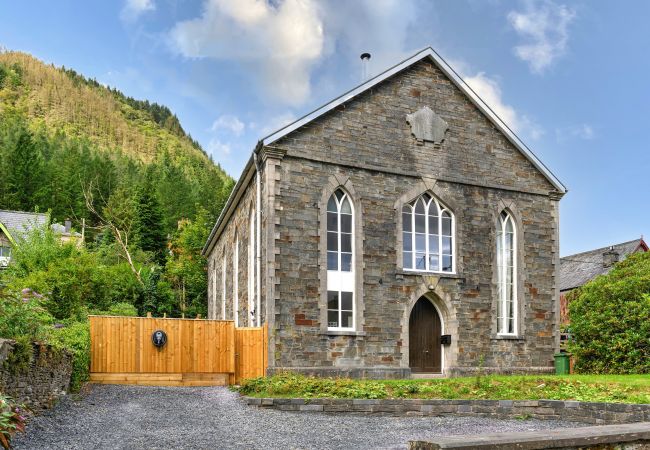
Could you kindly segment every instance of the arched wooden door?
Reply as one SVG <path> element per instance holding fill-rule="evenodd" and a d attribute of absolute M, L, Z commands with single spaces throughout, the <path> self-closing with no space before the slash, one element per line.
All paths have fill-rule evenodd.
<path fill-rule="evenodd" d="M 440 318 L 436 309 L 428 299 L 421 297 L 412 309 L 409 321 L 409 361 L 412 372 L 437 373 L 441 372 L 442 366 L 442 361 L 441 337 L 442 331 Z"/>

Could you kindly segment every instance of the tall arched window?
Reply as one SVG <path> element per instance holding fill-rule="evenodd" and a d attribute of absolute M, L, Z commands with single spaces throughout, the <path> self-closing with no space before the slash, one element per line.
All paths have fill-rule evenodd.
<path fill-rule="evenodd" d="M 256 236 L 255 231 L 255 212 L 251 208 L 249 220 L 249 232 L 248 255 L 248 268 L 247 272 L 248 280 L 248 300 L 249 322 L 249 326 L 254 326 L 256 317 L 255 298 L 255 259 L 256 253 L 255 240 Z"/>
<path fill-rule="evenodd" d="M 233 257 L 233 309 L 234 323 L 235 327 L 239 327 L 239 239 L 237 233 L 235 233 L 234 246 L 232 257 Z"/>
<path fill-rule="evenodd" d="M 455 265 L 454 256 L 454 216 L 446 207 L 428 193 L 425 193 L 404 206 L 402 210 L 403 240 L 403 267 L 407 270 L 412 270 L 434 272 L 454 272 Z"/>
<path fill-rule="evenodd" d="M 516 334 L 517 326 L 516 320 L 517 314 L 517 298 L 516 273 L 517 267 L 516 254 L 516 228 L 512 216 L 505 211 L 500 214 L 497 232 L 497 259 L 498 281 L 497 293 L 498 297 L 497 314 L 497 328 L 498 334 L 507 335 L 512 335 Z"/>
<path fill-rule="evenodd" d="M 341 189 L 337 189 L 329 199 L 327 206 L 327 315 L 328 330 L 349 330 L 354 329 L 355 318 L 354 297 L 355 286 L 354 267 L 354 228 L 353 205 L 348 195 Z"/>

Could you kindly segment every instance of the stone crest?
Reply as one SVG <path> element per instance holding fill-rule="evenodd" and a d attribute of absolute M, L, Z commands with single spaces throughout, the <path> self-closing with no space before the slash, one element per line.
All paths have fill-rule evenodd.
<path fill-rule="evenodd" d="M 447 123 L 430 108 L 426 106 L 417 111 L 406 116 L 406 121 L 411 127 L 412 134 L 415 136 L 418 141 L 429 141 L 435 144 L 440 144 L 444 140 L 446 131 L 449 128 Z"/>

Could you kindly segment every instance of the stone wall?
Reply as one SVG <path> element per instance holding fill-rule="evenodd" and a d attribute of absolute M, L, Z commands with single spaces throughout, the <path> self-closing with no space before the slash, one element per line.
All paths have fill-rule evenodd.
<path fill-rule="evenodd" d="M 68 392 L 72 370 L 72 355 L 65 350 L 54 350 L 49 345 L 33 344 L 33 355 L 28 370 L 19 370 L 11 364 L 15 349 L 15 342 L 11 340 L 0 339 L 0 392 L 11 397 L 18 403 L 23 404 L 33 411 L 51 407 L 58 397 Z"/>
<path fill-rule="evenodd" d="M 650 422 L 650 404 L 595 403 L 572 401 L 544 400 L 437 400 L 415 399 L 332 399 L 264 398 L 242 397 L 248 405 L 288 411 L 311 412 L 339 412 L 419 416 L 447 416 L 454 415 L 488 417 L 503 419 L 518 419 L 533 418 L 543 420 L 562 420 L 590 424 L 613 424 L 643 422 Z"/>

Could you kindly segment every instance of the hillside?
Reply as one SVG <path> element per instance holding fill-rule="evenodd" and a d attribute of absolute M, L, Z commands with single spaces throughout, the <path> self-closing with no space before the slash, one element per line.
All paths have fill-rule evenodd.
<path fill-rule="evenodd" d="M 69 69 L 47 65 L 28 54 L 17 52 L 0 52 L 0 163 L 9 171 L 0 180 L 0 208 L 51 211 L 55 220 L 70 217 L 78 221 L 84 218 L 92 219 L 84 208 L 82 186 L 92 183 L 99 188 L 106 202 L 114 190 L 151 190 L 161 205 L 167 230 L 172 231 L 181 218 L 193 218 L 200 207 L 206 209 L 212 218 L 218 214 L 233 184 L 233 180 L 207 156 L 198 143 L 185 133 L 176 116 L 165 106 L 133 99 L 114 89 L 108 88 Z"/>

